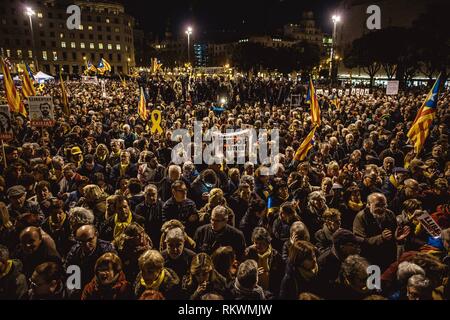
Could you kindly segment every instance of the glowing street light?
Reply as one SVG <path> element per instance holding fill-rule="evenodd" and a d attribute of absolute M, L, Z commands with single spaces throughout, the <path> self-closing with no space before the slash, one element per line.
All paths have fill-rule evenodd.
<path fill-rule="evenodd" d="M 335 50 L 336 34 L 336 26 L 341 20 L 341 16 L 339 15 L 333 15 L 332 17 L 333 27 L 332 44 L 330 60 L 330 68 L 329 73 L 331 81 L 332 83 L 333 79 L 332 80 L 333 73 L 333 63 Z"/>
<path fill-rule="evenodd" d="M 188 54 L 188 63 L 190 63 L 190 36 L 193 32 L 193 28 L 190 26 L 188 26 L 185 32 L 187 35 L 187 42 L 188 48 L 187 46 Z"/>
<path fill-rule="evenodd" d="M 36 14 L 34 10 L 30 7 L 26 7 L 25 13 L 27 16 L 28 14 L 30 27 L 32 40 L 33 52 L 33 58 L 36 70 L 36 73 L 39 69 L 38 64 L 36 56 L 35 42 L 34 37 L 33 27 L 32 22 L 32 16 L 34 16 Z"/>

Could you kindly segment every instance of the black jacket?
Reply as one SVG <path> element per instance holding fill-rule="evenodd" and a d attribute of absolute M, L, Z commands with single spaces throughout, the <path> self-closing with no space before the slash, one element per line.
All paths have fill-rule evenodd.
<path fill-rule="evenodd" d="M 149 205 L 144 201 L 136 206 L 135 214 L 141 216 L 145 218 L 144 227 L 146 232 L 150 237 L 152 241 L 155 245 L 159 243 L 161 235 L 162 219 L 162 209 L 164 204 L 159 198 L 155 205 Z"/>
<path fill-rule="evenodd" d="M 0 278 L 0 300 L 20 300 L 26 298 L 27 294 L 28 287 L 27 283 L 27 279 L 22 272 L 22 268 L 23 266 L 20 260 L 13 259 L 11 262 L 12 263 L 10 271 L 4 276 Z"/>
<path fill-rule="evenodd" d="M 191 264 L 192 258 L 196 255 L 193 251 L 186 248 L 184 248 L 183 251 L 180 256 L 176 259 L 175 260 L 170 257 L 168 253 L 167 249 L 165 250 L 161 253 L 165 261 L 165 267 L 167 267 L 173 270 L 178 276 L 181 279 L 189 272 Z"/>
<path fill-rule="evenodd" d="M 280 285 L 284 275 L 285 269 L 285 264 L 280 254 L 276 249 L 272 248 L 272 253 L 268 259 L 269 267 L 270 270 L 269 275 L 269 286 L 268 290 L 276 297 L 279 295 Z M 245 259 L 252 259 L 258 262 L 259 258 L 254 244 L 246 249 L 245 254 Z"/>
<path fill-rule="evenodd" d="M 195 233 L 194 240 L 197 244 L 197 247 L 200 252 L 204 252 L 210 255 L 218 248 L 222 246 L 230 246 L 234 249 L 237 259 L 241 262 L 243 257 L 245 248 L 245 241 L 243 233 L 239 230 L 227 224 L 224 229 L 220 232 L 213 231 L 211 224 L 207 224 L 198 228 Z"/>

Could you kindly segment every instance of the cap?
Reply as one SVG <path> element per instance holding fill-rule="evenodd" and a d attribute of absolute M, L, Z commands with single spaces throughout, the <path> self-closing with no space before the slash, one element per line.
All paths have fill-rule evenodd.
<path fill-rule="evenodd" d="M 26 190 L 24 186 L 20 185 L 16 185 L 12 187 L 11 187 L 7 190 L 7 194 L 8 198 L 15 197 L 19 197 L 25 194 L 26 194 Z"/>
<path fill-rule="evenodd" d="M 76 146 L 71 148 L 71 153 L 72 155 L 81 154 L 82 152 L 80 148 L 81 147 Z"/>
<path fill-rule="evenodd" d="M 334 246 L 337 247 L 346 243 L 355 243 L 360 244 L 364 242 L 364 239 L 355 235 L 349 230 L 341 228 L 340 228 L 333 234 L 332 241 Z"/>

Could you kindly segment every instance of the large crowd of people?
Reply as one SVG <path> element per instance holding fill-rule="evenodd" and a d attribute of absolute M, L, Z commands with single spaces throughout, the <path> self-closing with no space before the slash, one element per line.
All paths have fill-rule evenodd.
<path fill-rule="evenodd" d="M 57 299 L 108 300 L 114 299 L 269 300 L 273 299 L 294 300 L 340 299 L 445 300 L 450 298 L 448 279 L 450 263 L 450 217 L 449 194 L 450 164 L 448 151 L 449 91 L 443 90 L 439 97 L 436 118 L 422 151 L 417 155 L 405 136 L 429 89 L 405 91 L 391 97 L 376 89 L 369 95 L 342 95 L 338 104 L 320 96 L 322 125 L 317 129 L 313 147 L 303 161 L 296 160 L 295 152 L 311 129 L 309 106 L 304 100 L 308 86 L 288 79 L 233 78 L 221 77 L 178 78 L 162 75 L 124 82 L 107 80 L 104 93 L 98 84 L 69 81 L 65 83 L 69 96 L 69 114 L 63 114 L 60 83 L 47 83 L 41 94 L 54 96 L 56 121 L 53 127 L 35 128 L 21 115 L 13 115 L 13 139 L 5 143 L 0 169 L 0 299 Z M 173 162 L 172 151 L 178 141 L 172 141 L 172 131 L 182 128 L 192 130 L 195 121 L 202 121 L 203 131 L 214 127 L 221 131 L 253 128 L 279 131 L 279 154 L 271 155 L 276 164 L 244 162 L 246 164 Z M 161 110 L 163 133 L 151 132 L 152 124 L 138 116 L 139 86 L 145 89 L 148 111 Z M 418 218 L 428 213 L 441 229 L 441 236 L 432 235 Z M 294 94 L 301 95 L 301 104 L 293 106 L 288 100 Z M 379 267 L 379 278 L 373 281 L 370 271 Z"/>

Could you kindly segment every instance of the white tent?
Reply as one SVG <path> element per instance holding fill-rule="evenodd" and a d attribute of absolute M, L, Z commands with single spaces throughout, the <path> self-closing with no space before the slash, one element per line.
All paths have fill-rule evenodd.
<path fill-rule="evenodd" d="M 19 81 L 20 80 L 19 76 L 15 76 L 14 78 L 13 76 L 13 81 Z M 3 80 L 3 74 L 0 74 L 0 80 Z"/>
<path fill-rule="evenodd" d="M 54 80 L 54 77 L 51 76 L 46 74 L 41 71 L 38 72 L 38 73 L 34 75 L 34 77 L 38 83 L 40 83 L 51 80 Z"/>

